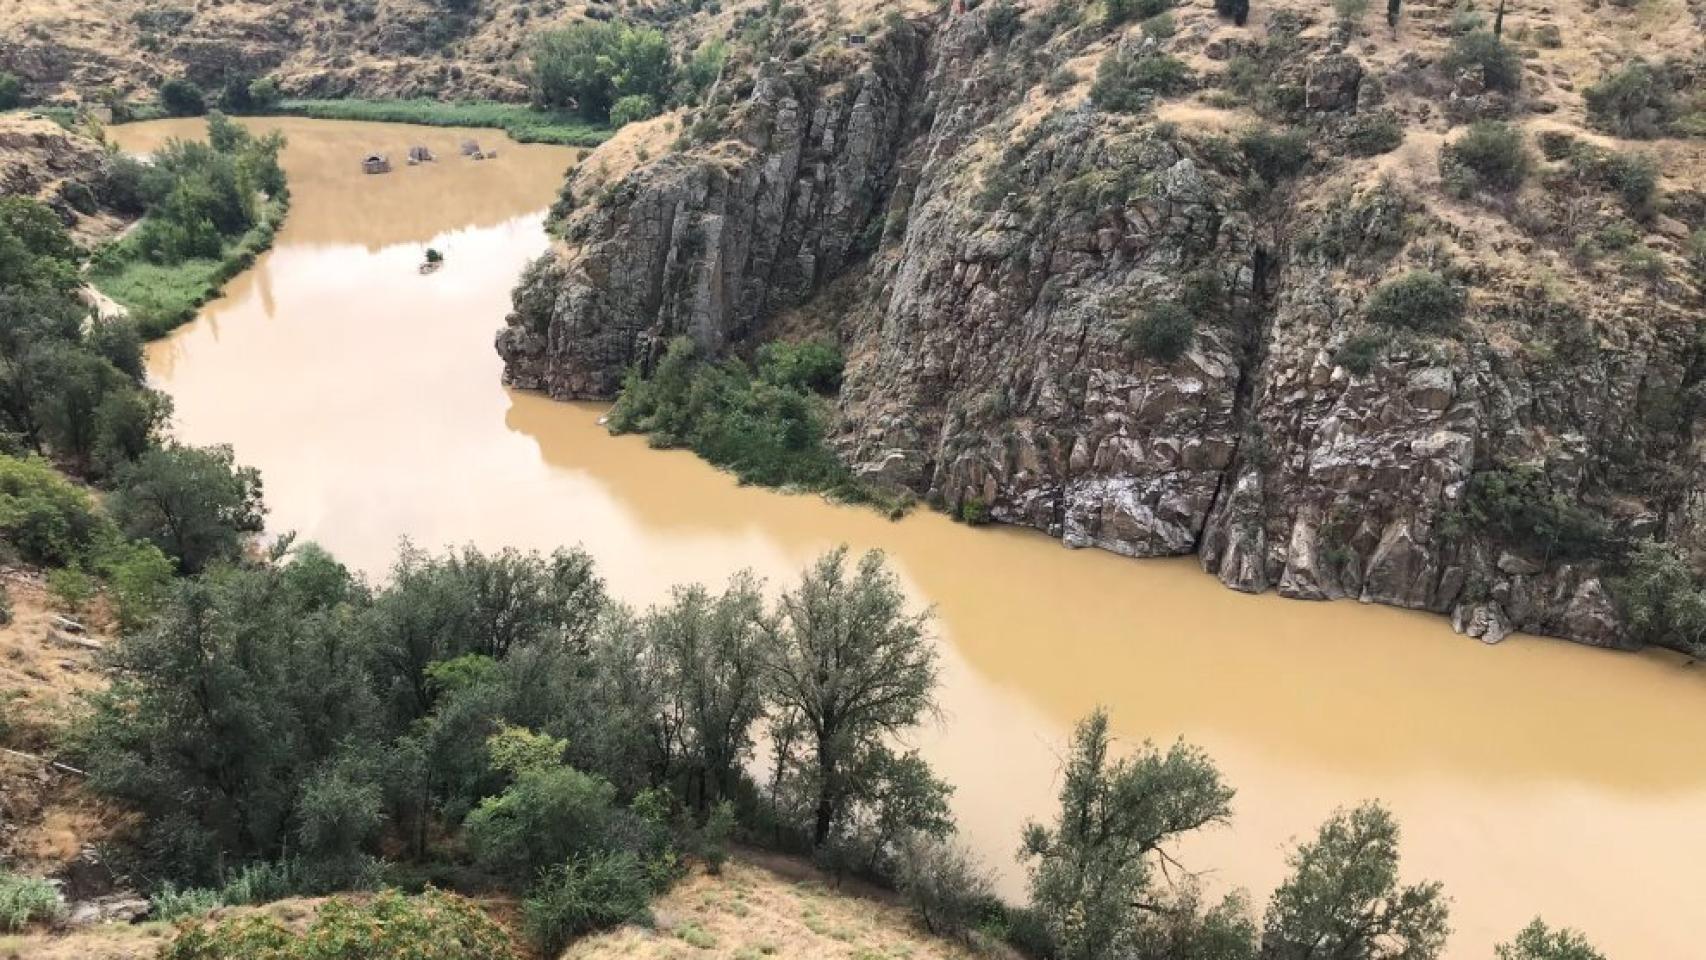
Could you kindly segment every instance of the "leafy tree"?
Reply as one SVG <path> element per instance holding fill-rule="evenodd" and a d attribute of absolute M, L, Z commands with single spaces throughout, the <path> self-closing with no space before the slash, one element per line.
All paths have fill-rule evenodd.
<path fill-rule="evenodd" d="M 1449 932 L 1447 903 L 1437 882 L 1401 886 L 1398 879 L 1398 824 L 1380 804 L 1369 803 L 1350 811 L 1339 810 L 1322 826 L 1315 840 L 1300 846 L 1289 859 L 1294 873 L 1274 892 L 1263 924 L 1262 960 L 1430 960 L 1440 955 Z"/>
<path fill-rule="evenodd" d="M 1060 960 L 1092 960 L 1125 955 L 1143 936 L 1147 912 L 1160 912 L 1153 874 L 1157 862 L 1169 858 L 1164 846 L 1184 833 L 1229 820 L 1232 793 L 1206 755 L 1180 742 L 1163 754 L 1146 743 L 1133 757 L 1111 760 L 1107 713 L 1098 709 L 1076 726 L 1060 795 L 1061 809 L 1053 828 L 1033 822 L 1026 826 L 1021 856 L 1029 862 L 1031 903 L 1045 921 L 1059 949 Z"/>
<path fill-rule="evenodd" d="M 946 841 L 916 835 L 907 838 L 897 859 L 896 887 L 929 931 L 938 935 L 963 937 L 975 928 L 983 913 L 995 896 L 992 878 L 969 851 Z"/>
<path fill-rule="evenodd" d="M 91 723 L 78 745 L 93 788 L 142 814 L 142 850 L 151 866 L 172 878 L 206 883 L 234 863 L 278 858 L 297 836 L 307 839 L 321 855 L 353 856 L 355 851 L 336 848 L 364 837 L 371 818 L 345 806 L 367 807 L 359 784 L 350 784 L 353 767 L 332 767 L 350 738 L 369 737 L 374 711 L 359 650 L 349 637 L 334 597 L 353 591 L 346 571 L 339 591 L 326 591 L 324 563 L 311 554 L 303 558 L 314 570 L 298 571 L 295 565 L 224 569 L 213 575 L 182 581 L 149 629 L 126 637 L 113 652 L 114 679 L 109 690 L 94 695 Z"/>
<path fill-rule="evenodd" d="M 595 123 L 610 120 L 613 105 L 622 97 L 643 96 L 658 104 L 667 98 L 676 68 L 666 39 L 656 30 L 608 21 L 590 21 L 542 34 L 536 39 L 532 53 L 532 73 L 535 98 L 546 107 L 572 108 Z"/>
<path fill-rule="evenodd" d="M 176 561 L 184 573 L 197 574 L 216 561 L 238 559 L 249 537 L 262 529 L 264 513 L 259 472 L 252 468 L 237 466 L 229 446 L 198 448 L 174 444 L 151 450 L 115 474 L 115 490 L 109 500 L 109 511 L 126 535 L 151 542 Z"/>
<path fill-rule="evenodd" d="M 1674 647 L 1693 652 L 1706 649 L 1706 588 L 1702 588 L 1694 567 L 1680 547 L 1672 543 L 1647 540 L 1638 544 L 1632 552 L 1627 572 L 1611 582 L 1612 591 L 1632 636 L 1642 643 Z"/>
<path fill-rule="evenodd" d="M 779 619 L 767 630 L 766 671 L 771 702 L 798 720 L 807 735 L 809 780 L 814 794 L 811 834 L 814 846 L 823 846 L 841 819 L 857 784 L 849 778 L 858 759 L 869 756 L 888 737 L 917 724 L 930 707 L 936 680 L 936 652 L 927 629 L 928 614 L 908 615 L 905 598 L 879 552 L 866 553 L 850 576 L 843 547 L 823 555 L 804 575 L 800 584 L 781 598 Z"/>
<path fill-rule="evenodd" d="M 23 83 L 15 74 L 0 70 L 0 110 L 8 110 L 13 109 L 21 105 L 23 97 Z"/>
<path fill-rule="evenodd" d="M 0 534 L 25 562 L 45 566 L 62 566 L 81 561 L 91 550 L 100 527 L 100 520 L 89 495 L 69 482 L 46 462 L 38 458 L 18 459 L 0 455 Z"/>
<path fill-rule="evenodd" d="M 674 740 L 684 769 L 684 794 L 703 815 L 719 800 L 731 797 L 752 748 L 752 728 L 762 713 L 764 638 L 769 625 L 758 583 L 745 573 L 734 578 L 723 593 L 714 597 L 698 585 L 676 590 L 670 603 L 649 612 L 639 626 L 655 656 L 650 662 L 664 675 L 660 722 L 665 740 Z"/>
<path fill-rule="evenodd" d="M 1540 918 L 1536 918 L 1516 936 L 1512 942 L 1496 945 L 1495 952 L 1496 960 L 1606 960 L 1605 955 L 1600 952 L 1579 932 L 1569 929 L 1551 930 Z"/>
<path fill-rule="evenodd" d="M 199 86 L 185 78 L 170 78 L 163 83 L 159 90 L 159 98 L 162 106 L 168 114 L 181 117 L 201 115 L 207 110 L 205 93 Z"/>

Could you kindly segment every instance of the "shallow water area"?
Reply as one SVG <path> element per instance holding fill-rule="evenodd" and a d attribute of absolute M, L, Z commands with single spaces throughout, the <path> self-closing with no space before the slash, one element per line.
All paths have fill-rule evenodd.
<path fill-rule="evenodd" d="M 639 437 L 612 438 L 596 423 L 603 409 L 504 390 L 492 344 L 519 272 L 549 244 L 542 219 L 577 151 L 511 143 L 499 133 L 284 118 L 245 123 L 285 130 L 293 206 L 275 247 L 191 323 L 149 349 L 150 376 L 175 399 L 177 434 L 193 443 L 225 442 L 262 471 L 273 531 L 296 530 L 377 578 L 405 535 L 420 545 L 586 546 L 615 595 L 642 605 L 681 581 L 720 583 L 742 567 L 784 584 L 819 552 L 838 543 L 885 550 L 916 600 L 934 606 L 943 655 L 942 722 L 920 733 L 917 744 L 952 784 L 963 834 L 1017 896 L 1024 876 L 1013 860 L 1023 820 L 1052 812 L 1059 760 L 1072 721 L 1102 703 L 1125 740 L 1185 738 L 1208 749 L 1238 792 L 1233 826 L 1194 837 L 1178 854 L 1213 886 L 1245 885 L 1258 906 L 1283 874 L 1288 841 L 1309 834 L 1334 807 L 1378 797 L 1402 820 L 1405 879 L 1442 879 L 1453 900 L 1451 958 L 1485 958 L 1536 914 L 1584 929 L 1608 955 L 1625 960 L 1697 956 L 1692 916 L 1706 877 L 1706 756 L 1706 676 L 1676 656 L 1619 654 L 1518 635 L 1493 648 L 1454 634 L 1440 617 L 1350 603 L 1310 603 L 1229 592 L 1189 560 L 1139 561 L 1063 547 L 1036 532 L 962 526 L 923 510 L 894 523 L 870 511 L 741 485 L 686 453 L 651 451 Z M 165 121 L 110 130 L 125 149 L 148 150 L 170 135 L 199 135 L 199 121 Z M 499 150 L 498 158 L 473 162 L 456 149 L 468 137 Z M 374 150 L 391 156 L 391 174 L 363 175 L 359 160 Z M 402 162 L 411 144 L 428 145 L 440 159 L 413 167 Z M 441 270 L 419 273 L 428 246 L 445 254 Z"/>

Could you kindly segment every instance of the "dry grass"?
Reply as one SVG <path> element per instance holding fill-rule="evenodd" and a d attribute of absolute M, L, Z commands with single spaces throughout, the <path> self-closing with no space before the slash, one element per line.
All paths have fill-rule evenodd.
<path fill-rule="evenodd" d="M 733 861 L 719 877 L 696 873 L 654 904 L 654 927 L 630 926 L 576 943 L 561 960 L 725 960 L 756 960 L 767 957 L 789 960 L 908 958 L 912 960 L 968 960 L 975 955 L 967 949 L 920 931 L 903 908 L 871 898 L 836 892 L 817 880 L 788 878 L 757 864 Z"/>

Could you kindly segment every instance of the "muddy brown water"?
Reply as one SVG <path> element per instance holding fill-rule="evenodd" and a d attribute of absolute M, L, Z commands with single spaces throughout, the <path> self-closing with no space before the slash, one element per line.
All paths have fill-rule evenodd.
<path fill-rule="evenodd" d="M 942 718 L 915 738 L 940 773 L 957 786 L 954 802 L 964 836 L 1017 895 L 1024 875 L 1013 859 L 1022 822 L 1052 810 L 1063 743 L 1074 719 L 1102 703 L 1125 741 L 1187 739 L 1209 750 L 1238 791 L 1235 823 L 1185 842 L 1179 856 L 1216 886 L 1244 885 L 1259 904 L 1284 873 L 1288 841 L 1308 833 L 1338 805 L 1379 797 L 1402 818 L 1405 877 L 1441 879 L 1453 899 L 1451 958 L 1482 958 L 1536 914 L 1580 927 L 1619 960 L 1699 956 L 1691 918 L 1706 877 L 1706 675 L 1676 656 L 1614 654 L 1520 634 L 1493 648 L 1453 634 L 1440 617 L 1351 603 L 1310 603 L 1229 592 L 1187 560 L 1134 561 L 1095 551 L 1072 551 L 1035 532 L 968 528 L 923 510 L 896 523 L 863 509 L 743 486 L 686 453 L 651 451 L 640 438 L 612 438 L 596 423 L 602 410 L 503 389 L 491 344 L 522 266 L 548 246 L 541 220 L 575 151 L 510 143 L 495 132 L 288 119 L 265 123 L 284 129 L 294 205 L 276 246 L 191 324 L 149 349 L 150 376 L 176 400 L 176 432 L 191 443 L 227 442 L 263 473 L 272 529 L 294 530 L 380 577 L 402 536 L 422 545 L 586 546 L 615 595 L 642 605 L 686 580 L 718 584 L 743 567 L 781 584 L 835 543 L 885 550 L 914 598 L 934 607 L 943 656 Z M 124 148 L 143 151 L 199 125 L 172 120 L 112 129 Z M 454 148 L 467 136 L 501 148 L 496 160 L 464 161 Z M 357 161 L 372 149 L 392 155 L 392 174 L 364 176 Z M 439 162 L 410 168 L 399 162 L 415 142 L 435 149 Z M 446 254 L 438 273 L 416 272 L 428 245 Z"/>

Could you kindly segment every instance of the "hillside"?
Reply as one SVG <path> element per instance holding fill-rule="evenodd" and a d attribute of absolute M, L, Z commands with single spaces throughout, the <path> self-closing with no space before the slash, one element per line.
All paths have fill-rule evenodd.
<path fill-rule="evenodd" d="M 1038 1 L 903 12 L 864 42 L 784 6 L 749 29 L 707 106 L 662 125 L 651 150 L 592 154 L 571 181 L 557 253 L 529 273 L 499 344 L 509 382 L 564 398 L 612 397 L 628 365 L 655 366 L 669 340 L 686 334 L 704 354 L 746 354 L 778 334 L 830 338 L 848 359 L 831 426 L 834 447 L 863 480 L 909 491 L 956 515 L 1035 527 L 1068 543 L 1138 556 L 1194 554 L 1229 587 L 1306 598 L 1348 597 L 1450 614 L 1461 630 L 1493 641 L 1515 628 L 1609 646 L 1680 641 L 1663 630 L 1632 633 L 1613 590 L 1638 542 L 1654 537 L 1689 555 L 1706 545 L 1695 445 L 1706 171 L 1699 8 L 1668 0 L 1632 6 L 1573 3 L 1508 8 L 1493 38 L 1493 13 L 1429 2 L 1403 3 L 1396 30 L 1363 4 L 1257 3 L 1242 27 L 1204 3 L 1082 6 Z M 1610 102 L 1590 118 L 1585 92 Z"/>

